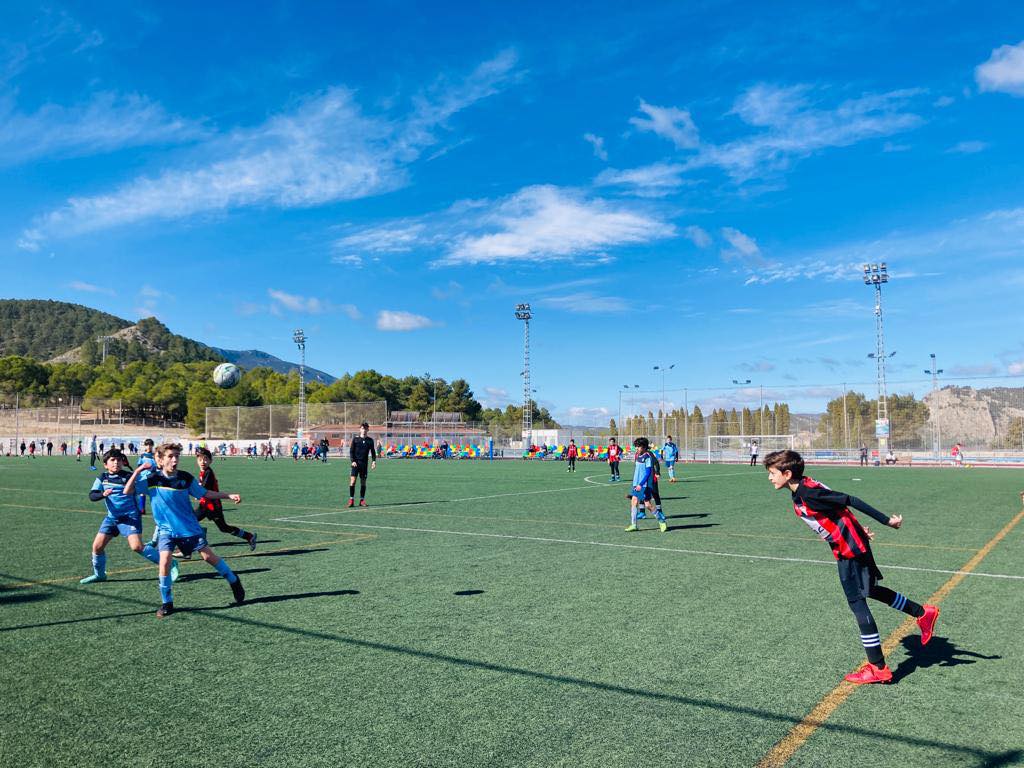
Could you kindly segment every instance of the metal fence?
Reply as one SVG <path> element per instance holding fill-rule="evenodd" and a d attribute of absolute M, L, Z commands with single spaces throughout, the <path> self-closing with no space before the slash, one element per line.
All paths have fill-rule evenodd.
<path fill-rule="evenodd" d="M 205 436 L 211 440 L 254 441 L 297 437 L 299 424 L 299 406 L 295 404 L 213 407 L 206 408 L 206 425 Z M 366 422 L 378 429 L 387 422 L 387 401 L 368 402 L 306 403 L 306 425 L 308 433 L 325 432 L 339 435 L 338 440 L 347 440 L 357 433 L 361 423 Z"/>

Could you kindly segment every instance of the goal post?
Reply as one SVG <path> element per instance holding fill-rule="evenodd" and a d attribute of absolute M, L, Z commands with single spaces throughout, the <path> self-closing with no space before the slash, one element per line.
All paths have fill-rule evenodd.
<path fill-rule="evenodd" d="M 788 449 L 793 450 L 795 443 L 795 435 L 791 434 L 777 435 L 756 435 L 708 435 L 705 439 L 706 460 L 707 464 L 716 463 L 749 463 L 752 455 L 752 448 L 756 442 L 756 451 L 760 461 L 768 453 L 778 450 Z"/>

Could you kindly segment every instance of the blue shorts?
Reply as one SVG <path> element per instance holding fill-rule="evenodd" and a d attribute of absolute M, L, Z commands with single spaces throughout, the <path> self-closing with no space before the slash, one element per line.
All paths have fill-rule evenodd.
<path fill-rule="evenodd" d="M 141 535 L 142 531 L 142 525 L 140 514 L 116 517 L 108 513 L 103 520 L 99 528 L 99 533 L 114 537 L 121 535 L 126 537 L 134 534 Z"/>
<path fill-rule="evenodd" d="M 641 491 L 637 491 L 635 485 L 631 489 L 631 496 L 635 498 L 641 503 L 651 500 L 652 496 L 651 488 L 649 486 L 645 486 Z"/>
<path fill-rule="evenodd" d="M 206 538 L 202 535 L 198 535 L 182 537 L 173 537 L 164 533 L 160 533 L 158 540 L 158 550 L 161 552 L 173 552 L 175 548 L 180 549 L 183 555 L 188 556 L 208 545 Z"/>
<path fill-rule="evenodd" d="M 677 462 L 674 460 L 667 460 L 666 458 L 665 463 L 666 468 L 670 469 L 674 467 L 674 464 Z"/>

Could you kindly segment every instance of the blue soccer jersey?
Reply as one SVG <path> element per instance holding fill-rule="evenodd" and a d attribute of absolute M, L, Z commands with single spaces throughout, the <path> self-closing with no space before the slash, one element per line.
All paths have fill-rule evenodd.
<path fill-rule="evenodd" d="M 635 464 L 634 475 L 632 484 L 634 488 L 638 486 L 645 487 L 649 486 L 652 482 L 653 468 L 652 456 L 648 452 L 643 452 L 636 457 Z"/>
<path fill-rule="evenodd" d="M 679 456 L 679 448 L 676 444 L 669 440 L 661 450 L 661 455 L 665 457 L 665 464 L 673 464 Z"/>
<path fill-rule="evenodd" d="M 161 472 L 151 474 L 145 479 L 141 478 L 137 479 L 137 492 L 150 498 L 153 519 L 159 533 L 172 538 L 180 538 L 203 535 L 203 531 L 193 511 L 190 496 L 199 499 L 204 497 L 207 492 L 190 473 L 179 471 L 170 478 Z"/>
<path fill-rule="evenodd" d="M 134 496 L 124 495 L 123 489 L 131 475 L 123 470 L 115 473 L 103 472 L 94 482 L 90 490 L 90 496 L 109 490 L 113 492 L 103 498 L 108 514 L 114 518 L 125 519 L 138 516 L 139 509 Z"/>

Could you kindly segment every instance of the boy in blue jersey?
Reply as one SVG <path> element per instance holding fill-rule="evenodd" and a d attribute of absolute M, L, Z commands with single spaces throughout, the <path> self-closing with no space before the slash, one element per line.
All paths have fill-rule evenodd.
<path fill-rule="evenodd" d="M 674 466 L 679 457 L 679 451 L 678 447 L 672 440 L 671 435 L 668 435 L 665 443 L 662 449 L 662 454 L 669 477 L 669 483 L 676 483 L 675 471 Z"/>
<path fill-rule="evenodd" d="M 153 472 L 143 479 L 146 466 L 137 467 L 125 486 L 124 494 L 141 493 L 150 498 L 152 515 L 159 532 L 161 606 L 156 615 L 160 619 L 174 612 L 171 572 L 173 562 L 172 553 L 176 547 L 187 556 L 196 551 L 229 582 L 237 605 L 244 601 L 245 593 L 239 578 L 226 563 L 213 552 L 193 511 L 190 498 L 217 500 L 229 499 L 241 504 L 241 495 L 204 489 L 191 474 L 177 470 L 182 446 L 175 443 L 165 443 L 156 448 L 156 459 L 160 472 Z"/>
<path fill-rule="evenodd" d="M 94 502 L 104 500 L 107 513 L 92 544 L 92 558 L 93 574 L 80 580 L 81 585 L 106 581 L 106 561 L 105 548 L 111 540 L 121 534 L 125 537 L 130 548 L 155 564 L 160 563 L 157 549 L 149 544 L 144 547 L 141 540 L 142 526 L 141 515 L 134 497 L 124 491 L 130 475 L 126 468 L 127 458 L 114 448 L 104 454 L 102 458 L 105 470 L 94 482 L 88 497 Z M 169 574 L 172 581 L 178 580 L 177 564 Z"/>
<path fill-rule="evenodd" d="M 625 530 L 630 533 L 638 530 L 637 524 L 639 508 L 642 505 L 655 514 L 659 523 L 659 530 L 663 533 L 667 531 L 667 523 L 663 512 L 655 507 L 652 496 L 652 489 L 654 472 L 652 457 L 649 451 L 649 441 L 643 437 L 639 437 L 634 441 L 634 445 L 638 450 L 635 460 L 634 475 L 631 488 L 631 524 Z"/>

